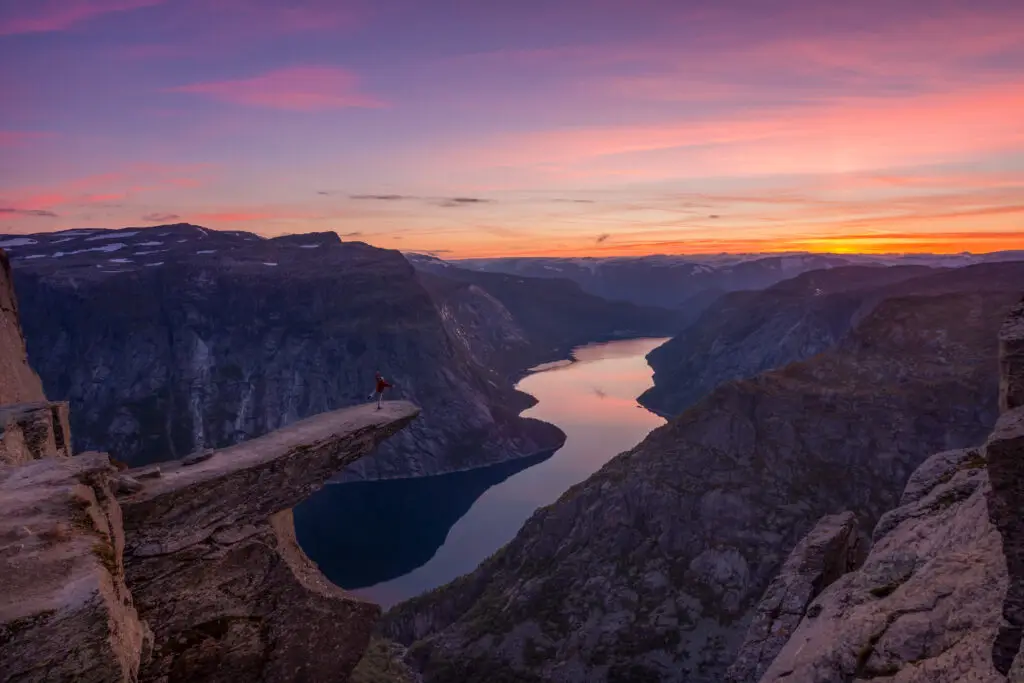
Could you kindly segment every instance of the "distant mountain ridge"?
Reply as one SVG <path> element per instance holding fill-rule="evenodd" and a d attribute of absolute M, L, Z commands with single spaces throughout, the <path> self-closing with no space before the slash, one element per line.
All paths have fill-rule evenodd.
<path fill-rule="evenodd" d="M 186 223 L 154 227 L 0 236 L 11 256 L 30 358 L 50 395 L 71 401 L 76 450 L 100 449 L 132 464 L 180 457 L 198 448 L 231 445 L 312 414 L 366 401 L 376 369 L 395 382 L 394 396 L 412 400 L 423 407 L 421 419 L 371 457 L 357 462 L 349 475 L 357 478 L 425 475 L 477 466 L 558 447 L 564 438 L 553 426 L 517 416 L 531 401 L 513 389 L 507 378 L 538 357 L 547 360 L 591 335 L 628 327 L 640 334 L 671 334 L 659 312 L 636 314 L 636 307 L 612 304 L 577 291 L 571 292 L 567 327 L 553 331 L 510 315 L 498 299 L 480 289 L 467 309 L 435 295 L 446 288 L 462 289 L 462 283 L 435 280 L 429 288 L 401 253 L 340 240 L 334 232 L 267 238 L 244 232 L 221 232 Z M 526 279 L 498 293 L 503 297 L 533 298 L 543 310 L 542 281 Z M 513 354 L 482 339 L 504 340 L 498 313 L 519 331 Z M 485 301 L 488 313 L 474 322 L 471 312 Z M 477 340 L 467 333 L 471 323 L 481 327 Z"/>
<path fill-rule="evenodd" d="M 983 263 L 1024 259 L 1024 252 L 1000 252 L 979 255 L 969 254 L 934 255 L 928 254 L 883 255 L 797 253 L 779 254 L 655 255 L 633 257 L 581 258 L 555 257 L 514 257 L 453 260 L 447 263 L 464 268 L 534 277 L 563 278 L 576 282 L 586 291 L 609 299 L 685 310 L 693 319 L 721 294 L 733 291 L 762 289 L 805 272 L 849 265 L 917 265 L 933 267 L 954 267 Z"/>
<path fill-rule="evenodd" d="M 1021 261 L 998 262 L 949 268 L 937 268 L 917 265 L 869 266 L 849 266 L 805 273 L 760 291 L 745 291 L 726 294 L 684 331 L 647 355 L 654 372 L 654 385 L 639 398 L 641 404 L 665 416 L 678 415 L 724 382 L 752 377 L 761 372 L 809 358 L 838 344 L 878 303 L 895 296 L 944 291 L 1003 292 L 1021 271 Z"/>

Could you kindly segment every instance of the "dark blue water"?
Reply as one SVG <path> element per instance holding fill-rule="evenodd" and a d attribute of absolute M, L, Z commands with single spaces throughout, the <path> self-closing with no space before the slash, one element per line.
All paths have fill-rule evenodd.
<path fill-rule="evenodd" d="M 652 373 L 643 356 L 665 340 L 641 339 L 586 346 L 574 351 L 574 363 L 541 369 L 523 379 L 517 387 L 539 401 L 523 414 L 555 424 L 567 434 L 566 444 L 556 452 L 468 471 L 423 478 L 329 485 L 294 510 L 299 544 L 334 583 L 385 606 L 430 590 L 474 569 L 483 560 L 509 541 L 537 508 L 554 502 L 565 490 L 589 476 L 615 455 L 632 447 L 665 421 L 637 404 L 635 398 L 650 386 Z"/>

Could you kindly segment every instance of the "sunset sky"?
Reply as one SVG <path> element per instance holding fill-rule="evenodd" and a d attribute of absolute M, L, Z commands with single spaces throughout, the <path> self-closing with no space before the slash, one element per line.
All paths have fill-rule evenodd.
<path fill-rule="evenodd" d="M 1020 0 L 775 0 L 64 0 L 0 0 L 0 232 L 26 233 L 85 227 L 124 227 L 183 221 L 268 235 L 328 230 L 375 245 L 448 257 L 781 251 L 988 251 L 1024 247 L 1024 3 Z"/>

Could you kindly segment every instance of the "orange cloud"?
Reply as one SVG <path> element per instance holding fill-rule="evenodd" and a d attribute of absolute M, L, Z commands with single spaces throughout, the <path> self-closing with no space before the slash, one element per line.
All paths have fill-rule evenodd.
<path fill-rule="evenodd" d="M 544 131 L 508 137 L 465 150 L 459 160 L 472 167 L 526 166 L 555 177 L 599 177 L 633 172 L 648 179 L 857 171 L 967 159 L 982 152 L 1018 150 L 1024 147 L 1024 81 L 957 92 L 896 97 L 834 99 L 801 106 L 765 107 L 701 119 L 650 126 L 596 127 Z M 638 157 L 639 153 L 676 152 L 661 158 Z"/>
<path fill-rule="evenodd" d="M 170 88 L 169 91 L 203 95 L 219 101 L 244 105 L 298 111 L 315 111 L 345 108 L 376 108 L 386 106 L 381 100 L 359 91 L 359 78 L 349 70 L 337 67 L 317 66 L 307 66 L 280 69 L 246 79 L 200 83 Z"/>

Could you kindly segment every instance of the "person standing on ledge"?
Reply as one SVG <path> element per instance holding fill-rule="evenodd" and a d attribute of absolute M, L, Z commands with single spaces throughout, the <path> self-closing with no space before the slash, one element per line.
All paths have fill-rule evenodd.
<path fill-rule="evenodd" d="M 375 389 L 373 393 L 372 392 L 369 397 L 372 401 L 375 395 L 377 399 L 377 410 L 381 409 L 382 396 L 385 389 L 393 386 L 383 378 L 379 371 L 375 373 Z"/>

